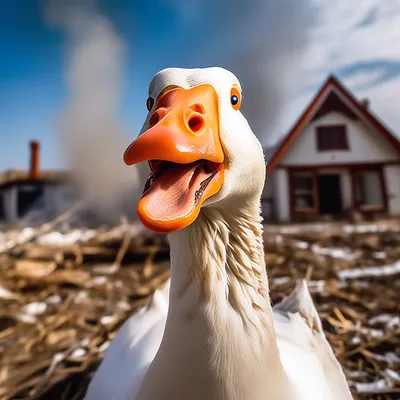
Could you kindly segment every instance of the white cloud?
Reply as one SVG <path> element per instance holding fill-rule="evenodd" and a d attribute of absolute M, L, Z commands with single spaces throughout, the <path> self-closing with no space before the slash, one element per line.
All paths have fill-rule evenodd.
<path fill-rule="evenodd" d="M 385 69 L 382 67 L 375 69 L 366 71 L 362 71 L 350 76 L 344 80 L 344 84 L 352 90 L 356 90 L 361 87 L 365 89 L 365 86 L 370 85 L 382 78 L 385 73 Z"/>
<path fill-rule="evenodd" d="M 320 72 L 320 70 L 343 67 L 361 62 L 370 62 L 380 59 L 400 61 L 400 0 L 361 0 L 349 2 L 348 0 L 338 0 L 334 2 L 327 0 L 322 1 L 318 0 L 318 11 L 319 17 L 317 26 L 310 30 L 310 45 L 304 61 L 307 70 Z M 376 9 L 375 18 L 368 24 L 360 26 L 363 20 Z"/>
<path fill-rule="evenodd" d="M 313 22 L 314 14 L 310 11 L 309 4 L 310 0 L 287 0 L 283 1 L 269 0 L 235 1 L 227 0 L 163 0 L 180 16 L 183 26 L 182 35 L 192 38 L 197 45 L 184 50 L 186 62 L 193 62 L 211 65 L 220 65 L 233 71 L 239 78 L 244 89 L 245 100 L 242 109 L 250 123 L 254 132 L 265 142 L 272 142 L 276 137 L 275 123 L 281 118 L 280 113 L 286 101 L 290 96 L 297 73 L 297 66 L 308 41 L 307 34 L 308 28 Z M 202 35 L 199 26 L 204 26 L 204 21 L 208 21 L 206 33 Z"/>
<path fill-rule="evenodd" d="M 318 16 L 316 25 L 309 29 L 309 46 L 303 54 L 302 62 L 297 76 L 299 84 L 293 88 L 293 100 L 288 102 L 283 114 L 284 118 L 281 123 L 281 132 L 286 130 L 296 119 L 329 74 L 347 71 L 351 71 L 348 77 L 343 79 L 345 85 L 351 89 L 358 98 L 368 97 L 371 101 L 371 106 L 382 119 L 396 132 L 400 135 L 400 114 L 397 106 L 400 102 L 400 66 L 399 74 L 389 81 L 376 82 L 386 73 L 384 63 L 400 63 L 400 0 L 360 0 L 356 1 L 340 0 L 312 0 Z M 370 66 L 368 70 L 361 67 L 366 65 Z M 377 66 L 373 69 L 373 65 L 378 62 Z"/>
<path fill-rule="evenodd" d="M 400 78 L 388 81 L 370 89 L 364 91 L 356 94 L 361 98 L 368 97 L 371 101 L 371 109 L 391 128 L 400 136 L 400 115 L 399 111 L 400 95 Z"/>

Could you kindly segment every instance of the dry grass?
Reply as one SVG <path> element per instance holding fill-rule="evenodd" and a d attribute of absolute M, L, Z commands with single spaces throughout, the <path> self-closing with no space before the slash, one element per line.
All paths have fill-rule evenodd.
<path fill-rule="evenodd" d="M 127 225 L 122 225 L 113 229 L 70 233 L 60 239 L 56 232 L 18 244 L 22 234 L 17 232 L 7 234 L 7 251 L 3 251 L 0 257 L 0 400 L 21 399 L 82 399 L 91 376 L 120 325 L 139 307 L 144 304 L 150 293 L 169 277 L 168 246 L 163 237 L 145 234 Z M 356 399 L 391 399 L 400 398 L 398 375 L 400 368 L 400 330 L 399 313 L 400 285 L 399 272 L 391 271 L 391 275 L 338 279 L 340 271 L 362 267 L 392 265 L 400 259 L 400 226 L 396 223 L 382 228 L 380 232 L 351 232 L 340 225 L 328 230 L 310 229 L 308 233 L 295 229 L 269 229 L 265 234 L 266 257 L 273 301 L 277 302 L 293 289 L 296 279 L 306 277 L 321 317 L 327 337 L 344 368 Z M 355 384 L 380 381 L 381 393 L 374 393 L 375 386 L 359 386 L 357 391 Z"/>

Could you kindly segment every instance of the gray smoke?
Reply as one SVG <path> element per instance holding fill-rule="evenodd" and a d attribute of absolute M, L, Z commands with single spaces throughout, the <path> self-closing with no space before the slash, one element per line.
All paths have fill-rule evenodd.
<path fill-rule="evenodd" d="M 121 214 L 134 216 L 136 200 L 140 193 L 136 168 L 125 166 L 122 157 L 129 140 L 120 127 L 116 118 L 122 79 L 122 66 L 124 59 L 124 45 L 115 32 L 110 22 L 98 12 L 95 0 L 64 1 L 50 0 L 45 10 L 46 20 L 51 27 L 61 29 L 65 37 L 67 47 L 65 72 L 69 95 L 68 102 L 61 114 L 58 127 L 61 134 L 61 145 L 85 195 L 93 199 L 90 205 L 91 209 L 97 212 L 100 219 L 108 221 L 118 219 Z"/>
<path fill-rule="evenodd" d="M 242 84 L 244 92 L 243 112 L 248 119 L 254 131 L 264 143 L 272 143 L 281 132 L 276 132 L 275 126 L 284 106 L 295 92 L 302 76 L 301 65 L 302 55 L 308 43 L 308 29 L 312 24 L 316 15 L 308 0 L 250 0 L 246 1 L 218 0 L 165 0 L 167 4 L 180 12 L 183 20 L 187 22 L 187 31 L 182 33 L 182 37 L 194 37 L 193 46 L 185 47 L 185 57 L 192 59 L 199 63 L 207 62 L 228 68 L 238 76 Z M 206 32 L 207 42 L 202 37 L 202 32 Z"/>
<path fill-rule="evenodd" d="M 282 116 L 282 109 L 296 89 L 296 82 L 301 81 L 301 67 L 302 54 L 307 44 L 307 28 L 313 24 L 314 13 L 309 4 L 312 0 L 250 0 L 246 1 L 218 0 L 163 0 L 180 15 L 183 25 L 180 36 L 175 43 L 169 43 L 170 64 L 163 67 L 180 65 L 190 67 L 220 65 L 233 71 L 239 78 L 244 89 L 243 111 L 255 132 L 264 144 L 272 143 L 281 132 L 276 131 L 276 124 Z M 60 127 L 63 148 L 86 193 L 96 198 L 95 206 L 101 214 L 114 218 L 122 213 L 134 215 L 135 204 L 142 188 L 138 184 L 137 169 L 124 166 L 121 156 L 129 141 L 116 120 L 124 55 L 124 45 L 114 30 L 109 20 L 100 14 L 95 0 L 50 0 L 46 9 L 46 19 L 51 26 L 62 31 L 66 39 L 67 51 L 65 72 L 69 91 L 69 100 L 60 120 Z"/>

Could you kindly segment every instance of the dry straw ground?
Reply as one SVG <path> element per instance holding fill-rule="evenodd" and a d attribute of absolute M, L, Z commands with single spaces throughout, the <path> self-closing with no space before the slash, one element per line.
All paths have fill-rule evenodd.
<path fill-rule="evenodd" d="M 169 277 L 168 246 L 164 237 L 150 234 L 132 225 L 123 224 L 112 229 L 51 231 L 46 233 L 30 229 L 6 231 L 1 238 L 0 251 L 0 400 L 21 399 L 82 399 L 91 376 L 119 327 L 137 308 L 146 303 L 149 294 Z M 273 302 L 279 301 L 294 288 L 296 279 L 306 277 L 321 317 L 326 334 L 345 371 L 356 399 L 400 399 L 400 322 L 399 312 L 400 290 L 400 222 L 392 221 L 366 225 L 327 224 L 304 226 L 266 227 L 265 238 L 266 258 Z"/>

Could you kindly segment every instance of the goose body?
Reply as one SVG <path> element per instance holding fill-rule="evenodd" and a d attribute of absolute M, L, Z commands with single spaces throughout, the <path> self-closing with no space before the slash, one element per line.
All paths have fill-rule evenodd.
<path fill-rule="evenodd" d="M 344 374 L 323 333 L 321 323 L 305 282 L 299 282 L 292 294 L 271 309 L 263 249 L 260 200 L 265 178 L 265 168 L 262 148 L 240 111 L 241 89 L 237 77 L 223 68 L 189 69 L 172 68 L 159 72 L 150 84 L 149 113 L 140 136 L 125 152 L 125 163 L 132 164 L 148 161 L 151 172 L 143 196 L 138 205 L 138 216 L 148 228 L 169 234 L 171 253 L 171 281 L 153 295 L 148 305 L 137 312 L 125 323 L 110 346 L 88 389 L 86 400 L 188 400 L 304 400 L 343 400 L 352 399 Z"/>
<path fill-rule="evenodd" d="M 292 400 L 352 399 L 343 371 L 322 331 L 310 329 L 310 324 L 319 323 L 319 316 L 313 312 L 314 307 L 305 282 L 301 280 L 291 296 L 302 302 L 306 307 L 310 307 L 311 315 L 301 314 L 296 306 L 285 309 L 285 302 L 277 304 L 273 310 L 273 315 L 279 351 L 283 366 L 290 379 L 293 390 Z M 155 291 L 148 305 L 129 318 L 121 328 L 108 350 L 104 359 L 92 381 L 86 399 L 89 400 L 130 400 L 134 399 L 139 389 L 142 380 L 161 343 L 167 317 L 168 296 L 169 292 L 164 289 Z M 144 337 L 150 330 L 152 335 L 147 336 L 146 344 L 136 339 Z M 169 280 L 165 286 L 169 289 Z"/>

